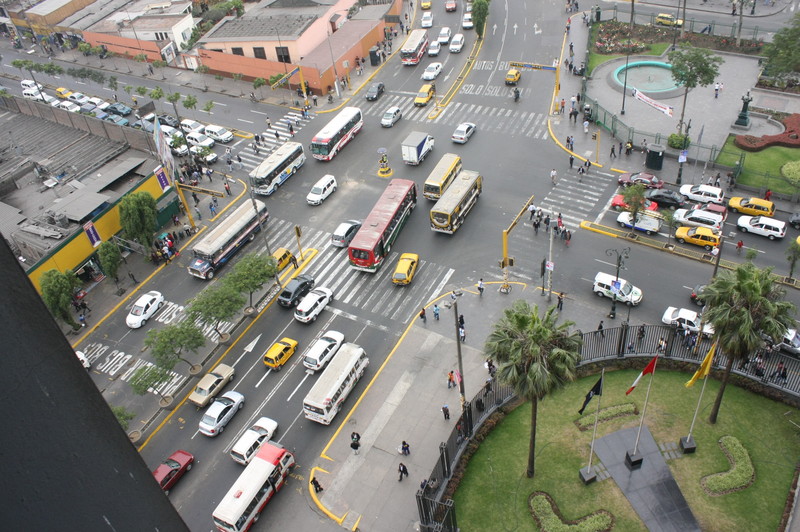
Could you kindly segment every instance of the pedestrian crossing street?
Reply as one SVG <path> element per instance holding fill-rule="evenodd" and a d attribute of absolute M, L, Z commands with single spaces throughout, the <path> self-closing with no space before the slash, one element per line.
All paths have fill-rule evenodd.
<path fill-rule="evenodd" d="M 398 259 L 403 250 L 392 251 L 382 267 L 375 273 L 359 271 L 350 267 L 346 248 L 333 247 L 330 243 L 331 233 L 313 228 L 301 226 L 303 250 L 316 249 L 317 253 L 301 273 L 309 275 L 315 279 L 317 286 L 324 286 L 333 290 L 334 300 L 328 308 L 337 313 L 351 317 L 357 316 L 380 327 L 387 327 L 390 321 L 405 323 L 418 314 L 420 308 L 444 291 L 455 270 L 430 262 L 422 256 L 412 283 L 406 286 L 396 286 L 390 281 Z M 302 261 L 297 252 L 294 223 L 270 218 L 267 236 L 272 250 L 282 247 L 289 249 Z M 262 245 L 261 253 L 267 253 Z"/>
<path fill-rule="evenodd" d="M 512 136 L 522 136 L 539 140 L 547 140 L 547 114 L 524 111 L 471 103 L 453 102 L 446 106 L 436 118 L 429 121 L 428 117 L 434 109 L 433 105 L 422 107 L 414 107 L 413 102 L 415 94 L 409 93 L 401 93 L 395 94 L 388 92 L 375 103 L 367 102 L 360 106 L 364 115 L 373 123 L 378 124 L 386 109 L 393 106 L 400 107 L 402 114 L 402 120 L 428 124 L 438 124 L 451 126 L 455 130 L 456 126 L 463 122 L 474 122 L 478 127 L 478 135 L 484 132 L 495 133 L 502 133 Z"/>
<path fill-rule="evenodd" d="M 259 125 L 261 131 L 257 130 L 254 132 L 262 137 L 258 149 L 258 153 L 253 149 L 254 139 L 241 139 L 229 146 L 217 144 L 216 151 L 219 157 L 218 165 L 222 163 L 222 168 L 227 172 L 225 151 L 227 147 L 231 147 L 231 153 L 234 164 L 234 169 L 249 172 L 258 166 L 267 156 L 284 143 L 293 139 L 289 129 L 290 122 L 295 135 L 304 127 L 316 118 L 316 114 L 309 111 L 309 118 L 303 118 L 301 111 L 289 111 L 277 120 L 272 120 L 268 129 L 266 121 Z M 242 160 L 241 168 L 238 163 L 237 154 Z M 277 131 L 279 138 L 274 135 Z"/>

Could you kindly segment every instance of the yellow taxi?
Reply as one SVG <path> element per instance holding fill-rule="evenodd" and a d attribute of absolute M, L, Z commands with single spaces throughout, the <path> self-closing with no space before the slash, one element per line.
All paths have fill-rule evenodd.
<path fill-rule="evenodd" d="M 280 272 L 288 266 L 292 262 L 294 258 L 292 253 L 288 249 L 284 248 L 278 248 L 272 253 L 272 257 L 276 263 L 277 271 Z"/>
<path fill-rule="evenodd" d="M 435 95 L 435 84 L 424 84 L 420 89 L 417 95 L 414 100 L 414 106 L 426 106 Z"/>
<path fill-rule="evenodd" d="M 505 79 L 505 85 L 516 85 L 519 81 L 521 77 L 520 71 L 516 69 L 510 69 L 507 73 Z"/>
<path fill-rule="evenodd" d="M 294 353 L 295 353 L 298 343 L 297 341 L 287 337 L 285 337 L 274 343 L 267 351 L 264 356 L 264 363 L 267 367 L 279 370 Z"/>
<path fill-rule="evenodd" d="M 428 10 L 426 9 L 431 9 L 432 4 L 432 0 L 421 0 L 420 3 L 420 7 L 423 9 Z"/>
<path fill-rule="evenodd" d="M 677 229 L 675 233 L 676 240 L 681 243 L 687 243 L 700 246 L 709 251 L 713 248 L 719 246 L 720 242 L 720 236 L 711 229 L 706 227 L 688 227 L 684 226 Z"/>
<path fill-rule="evenodd" d="M 410 284 L 414 277 L 419 261 L 419 255 L 414 253 L 403 253 L 399 259 L 394 273 L 392 277 L 392 282 L 397 285 L 406 285 Z"/>
<path fill-rule="evenodd" d="M 773 202 L 759 198 L 753 198 L 733 197 L 729 200 L 728 207 L 729 209 L 743 214 L 755 216 L 761 215 L 770 217 L 774 215 L 775 211 L 775 205 Z"/>
<path fill-rule="evenodd" d="M 65 99 L 69 97 L 72 93 L 73 92 L 69 89 L 61 87 L 56 89 L 55 93 L 58 98 Z"/>
<path fill-rule="evenodd" d="M 682 19 L 676 19 L 672 14 L 659 13 L 655 19 L 655 23 L 659 25 L 670 26 L 675 26 L 680 27 L 684 24 Z"/>

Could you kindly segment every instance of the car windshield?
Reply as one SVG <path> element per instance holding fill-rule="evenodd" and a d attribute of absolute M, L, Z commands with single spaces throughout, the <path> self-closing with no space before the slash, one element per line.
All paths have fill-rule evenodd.
<path fill-rule="evenodd" d="M 624 296 L 629 296 L 632 291 L 632 286 L 631 284 L 626 282 L 625 284 L 624 282 L 620 288 L 619 293 Z"/>
<path fill-rule="evenodd" d="M 139 305 L 135 305 L 131 310 L 130 314 L 133 316 L 140 316 L 143 314 L 144 310 L 144 306 Z"/>
<path fill-rule="evenodd" d="M 311 193 L 314 194 L 318 195 L 322 194 L 323 191 L 321 187 L 318 187 L 316 186 L 312 188 Z"/>
<path fill-rule="evenodd" d="M 390 119 L 394 116 L 394 112 L 390 111 L 387 111 L 384 115 L 385 120 L 386 119 Z M 341 231 L 341 233 L 337 230 L 337 234 L 339 234 L 343 233 L 345 231 Z"/>
<path fill-rule="evenodd" d="M 426 91 L 420 91 L 417 96 L 420 98 L 427 98 L 428 94 L 428 92 Z"/>

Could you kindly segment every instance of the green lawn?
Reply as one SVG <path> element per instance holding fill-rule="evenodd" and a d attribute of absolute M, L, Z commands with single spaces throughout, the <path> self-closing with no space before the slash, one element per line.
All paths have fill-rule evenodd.
<path fill-rule="evenodd" d="M 589 71 L 591 72 L 598 66 L 606 62 L 616 58 L 625 57 L 625 54 L 611 54 L 613 55 L 599 54 L 594 52 L 590 52 L 589 59 Z M 648 50 L 635 54 L 638 56 L 645 56 L 649 55 L 654 56 L 661 56 L 667 48 L 671 46 L 671 43 L 665 43 L 656 43 L 650 44 Z"/>
<path fill-rule="evenodd" d="M 800 149 L 775 146 L 756 152 L 747 152 L 733 145 L 735 135 L 729 135 L 723 148 L 716 161 L 719 165 L 734 166 L 739 160 L 740 154 L 745 153 L 744 168 L 737 181 L 744 185 L 763 188 L 770 188 L 773 192 L 790 195 L 797 193 L 797 189 L 782 179 L 775 179 L 765 180 L 764 174 L 769 174 L 779 178 L 781 166 L 787 162 L 800 159 Z"/>
<path fill-rule="evenodd" d="M 551 494 L 565 519 L 575 520 L 602 508 L 608 510 L 615 518 L 614 531 L 642 531 L 644 526 L 612 478 L 586 486 L 579 480 L 578 469 L 586 466 L 592 431 L 580 432 L 574 423 L 583 398 L 599 377 L 592 375 L 540 402 L 537 438 L 536 474 L 533 480 L 525 476 L 529 436 L 530 404 L 525 404 L 506 417 L 487 438 L 473 457 L 455 497 L 458 525 L 464 531 L 518 530 L 531 531 L 538 529 L 527 507 L 528 495 L 536 490 Z M 726 391 L 717 425 L 709 425 L 707 418 L 718 387 L 718 381 L 709 380 L 694 433 L 698 452 L 667 462 L 703 531 L 727 531 L 775 530 L 780 519 L 800 451 L 799 430 L 788 421 L 800 422 L 800 413 L 795 409 L 729 385 Z M 690 374 L 658 370 L 655 377 L 645 422 L 658 443 L 675 442 L 687 434 L 703 381 L 688 390 L 684 386 Z M 706 495 L 699 484 L 702 477 L 729 469 L 729 464 L 716 442 L 724 435 L 736 436 L 749 452 L 756 471 L 755 483 L 743 491 L 716 497 Z M 602 407 L 634 402 L 641 410 L 646 392 L 647 379 L 628 397 L 624 393 L 637 375 L 636 371 L 607 372 Z M 613 419 L 598 426 L 598 437 L 623 428 L 638 426 L 638 416 Z M 592 417 L 597 404 L 595 398 L 584 414 Z"/>

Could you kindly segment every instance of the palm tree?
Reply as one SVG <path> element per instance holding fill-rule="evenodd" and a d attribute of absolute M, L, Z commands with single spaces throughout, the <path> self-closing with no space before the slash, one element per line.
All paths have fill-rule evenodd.
<path fill-rule="evenodd" d="M 485 344 L 486 354 L 497 361 L 497 378 L 499 382 L 511 385 L 518 396 L 530 401 L 532 405 L 528 465 L 526 473 L 529 478 L 534 477 L 536 433 L 538 402 L 548 394 L 562 387 L 575 378 L 575 369 L 580 358 L 581 336 L 579 332 L 569 330 L 575 323 L 568 321 L 557 325 L 559 315 L 555 307 L 551 307 L 541 317 L 537 306 L 531 307 L 526 301 L 518 300 L 509 308 L 504 311 L 504 315 L 494 326 Z"/>
<path fill-rule="evenodd" d="M 773 338 L 782 338 L 786 329 L 794 323 L 793 319 L 796 309 L 792 303 L 784 300 L 785 290 L 771 279 L 771 268 L 759 269 L 749 262 L 739 265 L 734 271 L 727 271 L 714 278 L 703 292 L 703 299 L 708 308 L 703 319 L 714 326 L 714 338 L 719 344 L 720 349 L 728 356 L 722 380 L 709 420 L 712 424 L 716 422 L 723 396 L 734 362 L 745 359 L 764 344 L 761 334 L 765 333 Z"/>

